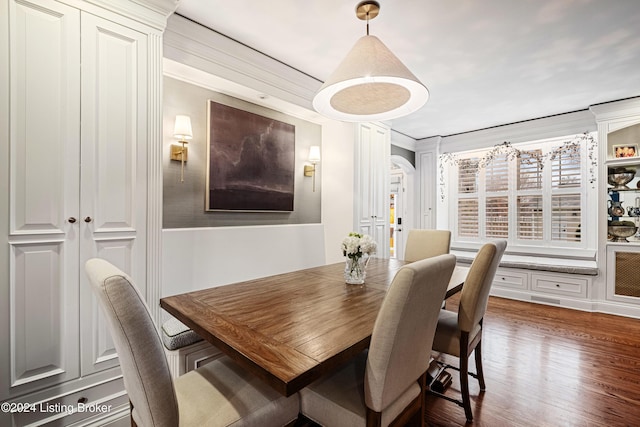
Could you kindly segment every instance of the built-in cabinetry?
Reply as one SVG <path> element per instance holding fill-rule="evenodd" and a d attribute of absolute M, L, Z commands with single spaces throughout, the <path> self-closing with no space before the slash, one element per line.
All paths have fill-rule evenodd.
<path fill-rule="evenodd" d="M 636 98 L 628 100 L 590 107 L 598 124 L 598 136 L 600 147 L 600 184 L 599 189 L 602 196 L 600 200 L 599 253 L 599 264 L 604 271 L 603 278 L 602 306 L 604 311 L 640 317 L 640 280 L 638 274 L 640 266 L 640 233 L 623 239 L 616 239 L 611 235 L 609 226 L 624 221 L 630 224 L 640 225 L 640 155 L 640 99 Z M 623 186 L 610 184 L 607 176 L 613 172 L 635 171 L 635 177 Z"/>
<path fill-rule="evenodd" d="M 89 417 L 113 417 L 119 408 L 127 409 L 127 400 L 111 337 L 84 273 L 84 263 L 91 257 L 105 258 L 132 276 L 143 294 L 147 294 L 148 215 L 150 211 L 148 188 L 150 134 L 149 115 L 159 92 L 150 86 L 157 83 L 158 63 L 152 63 L 149 44 L 159 51 L 158 32 L 137 22 L 83 2 L 60 2 L 49 0 L 0 0 L 2 37 L 1 62 L 9 65 L 0 74 L 1 83 L 7 92 L 7 122 L 2 124 L 1 165 L 0 193 L 9 205 L 3 204 L 0 225 L 7 237 L 0 255 L 2 265 L 0 283 L 0 361 L 0 401 L 39 405 L 37 411 L 0 412 L 0 425 L 23 425 L 65 418 L 63 424 Z M 106 404 L 109 411 L 83 412 L 77 405 Z"/>
<path fill-rule="evenodd" d="M 493 295 L 534 302 L 557 305 L 586 310 L 591 310 L 592 306 L 588 298 L 592 296 L 593 275 L 555 272 L 522 268 L 499 268 L 496 273 L 492 289 Z"/>
<path fill-rule="evenodd" d="M 389 240 L 390 236 L 389 215 L 390 159 L 390 129 L 380 124 L 366 123 L 359 123 L 356 127 L 357 131 L 355 149 L 355 165 L 356 169 L 354 194 L 355 202 L 355 215 L 356 221 L 355 228 L 361 233 L 371 235 L 377 243 L 377 257 L 389 258 Z"/>

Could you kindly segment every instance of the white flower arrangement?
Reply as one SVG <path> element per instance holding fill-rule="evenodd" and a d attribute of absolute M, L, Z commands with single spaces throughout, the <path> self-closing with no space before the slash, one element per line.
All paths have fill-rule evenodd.
<path fill-rule="evenodd" d="M 375 253 L 377 248 L 377 245 L 370 235 L 364 235 L 352 232 L 343 240 L 342 245 L 343 255 L 352 259 L 356 259 L 360 258 L 364 255 L 371 255 Z"/>

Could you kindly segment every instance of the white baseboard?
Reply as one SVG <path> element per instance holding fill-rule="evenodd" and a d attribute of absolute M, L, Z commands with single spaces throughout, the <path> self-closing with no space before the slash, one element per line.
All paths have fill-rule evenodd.
<path fill-rule="evenodd" d="M 521 291 L 496 287 L 492 287 L 491 294 L 493 296 L 521 301 L 561 307 L 590 312 L 596 312 L 634 318 L 640 318 L 640 306 L 635 306 L 623 303 L 598 300 L 585 300 L 569 298 L 556 295 L 534 293 L 527 291 Z"/>

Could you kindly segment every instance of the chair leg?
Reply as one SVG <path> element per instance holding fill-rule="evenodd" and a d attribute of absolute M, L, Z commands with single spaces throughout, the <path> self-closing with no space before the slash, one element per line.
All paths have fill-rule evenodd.
<path fill-rule="evenodd" d="M 468 358 L 460 358 L 460 377 L 462 400 L 463 406 L 467 420 L 472 422 L 472 413 L 470 403 L 469 387 L 468 372 Z"/>
<path fill-rule="evenodd" d="M 366 427 L 380 427 L 382 423 L 381 422 L 381 413 L 379 412 L 374 411 L 367 407 L 366 412 Z"/>
<path fill-rule="evenodd" d="M 470 401 L 469 386 L 469 380 L 468 361 L 469 357 L 468 348 L 468 333 L 463 332 L 461 335 L 461 343 L 460 366 L 460 381 L 463 407 L 467 421 L 471 422 L 473 418 Z"/>
<path fill-rule="evenodd" d="M 420 397 L 420 426 L 425 427 L 426 409 L 426 394 L 429 387 L 427 384 L 427 371 L 421 376 L 420 381 L 421 394 Z"/>
<path fill-rule="evenodd" d="M 474 348 L 475 357 L 476 373 L 476 377 L 478 380 L 481 391 L 485 391 L 486 387 L 483 372 L 482 360 L 481 341 L 479 341 L 475 349 Z"/>

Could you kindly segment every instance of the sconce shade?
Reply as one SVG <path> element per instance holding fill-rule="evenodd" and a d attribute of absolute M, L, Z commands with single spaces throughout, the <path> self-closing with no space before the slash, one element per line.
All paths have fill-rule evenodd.
<path fill-rule="evenodd" d="M 311 146 L 309 150 L 309 159 L 308 157 L 309 162 L 314 163 L 314 164 L 320 162 L 320 147 L 318 146 Z"/>
<path fill-rule="evenodd" d="M 185 115 L 177 115 L 175 120 L 174 131 L 174 138 L 181 140 L 188 140 L 192 139 L 192 129 L 191 124 L 190 117 Z"/>
<path fill-rule="evenodd" d="M 338 120 L 352 122 L 386 120 L 408 115 L 423 106 L 429 98 L 429 91 L 408 68 L 375 36 L 367 35 L 359 39 L 339 66 L 321 87 L 313 100 L 314 109 L 326 117 Z"/>

